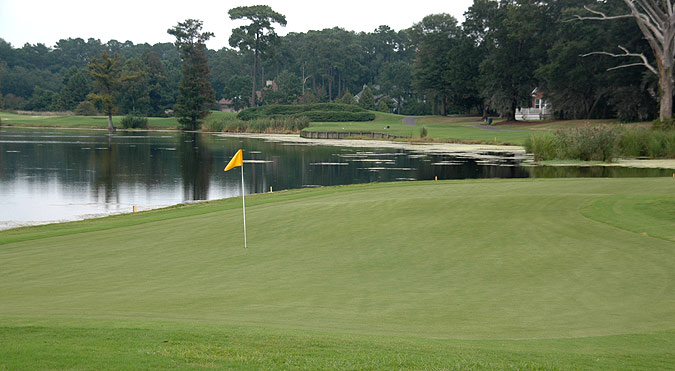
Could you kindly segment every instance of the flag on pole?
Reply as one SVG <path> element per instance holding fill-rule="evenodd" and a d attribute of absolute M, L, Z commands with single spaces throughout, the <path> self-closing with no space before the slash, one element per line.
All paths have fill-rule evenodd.
<path fill-rule="evenodd" d="M 239 149 L 236 153 L 232 158 L 224 170 L 225 171 L 230 170 L 235 167 L 241 167 L 242 189 L 243 214 L 244 236 L 244 247 L 247 248 L 246 225 L 245 200 L 244 176 L 243 173 L 243 158 L 242 149 Z"/>
<path fill-rule="evenodd" d="M 240 148 L 232 158 L 224 170 L 225 171 L 227 171 L 235 167 L 243 166 L 243 156 L 242 151 Z"/>

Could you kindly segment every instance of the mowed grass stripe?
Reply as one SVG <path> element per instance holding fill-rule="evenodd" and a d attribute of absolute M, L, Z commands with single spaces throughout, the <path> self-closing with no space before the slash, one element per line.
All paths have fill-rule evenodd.
<path fill-rule="evenodd" d="M 214 368 L 261 369 L 512 369 L 632 369 L 671 369 L 674 363 L 675 331 L 574 339 L 526 340 L 456 340 L 345 334 L 272 328 L 172 323 L 75 320 L 56 319 L 0 320 L 0 355 L 0 365 L 10 369 L 71 369 L 76 368 L 99 369 L 165 369 L 169 368 L 192 369 Z"/>
<path fill-rule="evenodd" d="M 595 220 L 593 212 L 579 212 L 597 199 L 610 196 L 623 197 L 639 194 L 667 197 L 675 193 L 675 180 L 667 178 L 648 179 L 576 179 L 570 180 L 427 182 L 367 185 L 308 191 L 305 199 L 303 191 L 257 196 L 266 201 L 247 209 L 250 249 L 243 250 L 241 209 L 228 207 L 199 214 L 133 225 L 0 245 L 0 317 L 74 317 L 98 319 L 197 321 L 204 323 L 250 325 L 381 335 L 475 339 L 514 339 L 580 337 L 649 332 L 671 328 L 675 317 L 674 242 L 647 236 Z M 276 197 L 286 197 L 284 201 L 272 202 Z"/>

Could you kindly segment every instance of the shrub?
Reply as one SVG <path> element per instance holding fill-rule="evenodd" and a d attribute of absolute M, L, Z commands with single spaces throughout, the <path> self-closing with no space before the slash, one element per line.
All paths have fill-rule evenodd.
<path fill-rule="evenodd" d="M 130 114 L 122 118 L 121 123 L 122 127 L 129 129 L 130 128 L 138 128 L 147 129 L 148 125 L 148 120 L 146 117 L 142 117 L 135 115 Z"/>
<path fill-rule="evenodd" d="M 369 112 L 357 106 L 337 103 L 316 103 L 318 104 L 294 105 L 271 105 L 249 108 L 240 112 L 237 116 L 239 119 L 247 121 L 259 118 L 276 118 L 286 116 L 293 116 L 297 117 L 304 116 L 308 117 L 313 121 L 366 121 L 374 119 L 374 115 L 362 116 L 354 116 L 347 118 L 348 115 L 335 115 L 336 119 L 332 120 L 325 112 L 367 113 Z M 323 117 L 319 120 L 315 120 L 311 115 Z M 314 112 L 322 112 L 318 114 L 314 114 Z"/>
<path fill-rule="evenodd" d="M 75 114 L 77 115 L 84 116 L 94 116 L 98 114 L 98 112 L 94 105 L 89 101 L 84 101 L 80 103 L 79 103 L 75 110 Z"/>
<path fill-rule="evenodd" d="M 420 138 L 426 138 L 428 134 L 427 128 L 424 126 L 420 128 Z"/>
<path fill-rule="evenodd" d="M 292 117 L 304 117 L 313 122 L 336 122 L 359 121 L 371 121 L 375 119 L 375 114 L 370 112 L 348 112 L 326 111 L 307 111 L 309 112 L 304 112 L 293 115 Z"/>

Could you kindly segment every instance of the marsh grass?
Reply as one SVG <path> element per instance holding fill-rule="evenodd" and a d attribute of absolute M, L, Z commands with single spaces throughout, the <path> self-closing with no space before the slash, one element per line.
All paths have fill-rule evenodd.
<path fill-rule="evenodd" d="M 235 117 L 226 117 L 219 120 L 208 122 L 204 125 L 205 129 L 211 132 L 222 132 L 247 133 L 298 133 L 303 129 L 309 126 L 310 120 L 305 117 L 290 117 L 268 118 L 261 118 L 245 121 Z"/>
<path fill-rule="evenodd" d="M 606 125 L 602 126 L 583 128 L 574 128 L 530 135 L 524 142 L 527 153 L 533 153 L 536 161 L 549 160 L 567 160 L 600 161 L 608 162 L 618 157 L 675 158 L 675 130 L 650 129 L 637 127 L 627 128 Z"/>

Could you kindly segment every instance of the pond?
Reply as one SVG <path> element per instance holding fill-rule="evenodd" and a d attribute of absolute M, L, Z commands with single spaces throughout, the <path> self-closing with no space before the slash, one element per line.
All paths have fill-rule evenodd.
<path fill-rule="evenodd" d="M 376 182 L 442 179 L 592 176 L 670 176 L 671 170 L 611 168 L 603 167 L 520 167 L 521 158 L 512 154 L 477 153 L 427 153 L 404 149 L 343 147 L 270 141 L 262 139 L 222 136 L 209 134 L 168 132 L 120 132 L 111 136 L 104 131 L 1 128 L 0 133 L 0 229 L 40 223 L 72 220 L 131 211 L 134 205 L 143 210 L 192 201 L 241 196 L 241 174 L 238 168 L 227 173 L 222 170 L 239 147 L 245 150 L 245 190 L 246 194 L 297 188 Z"/>

